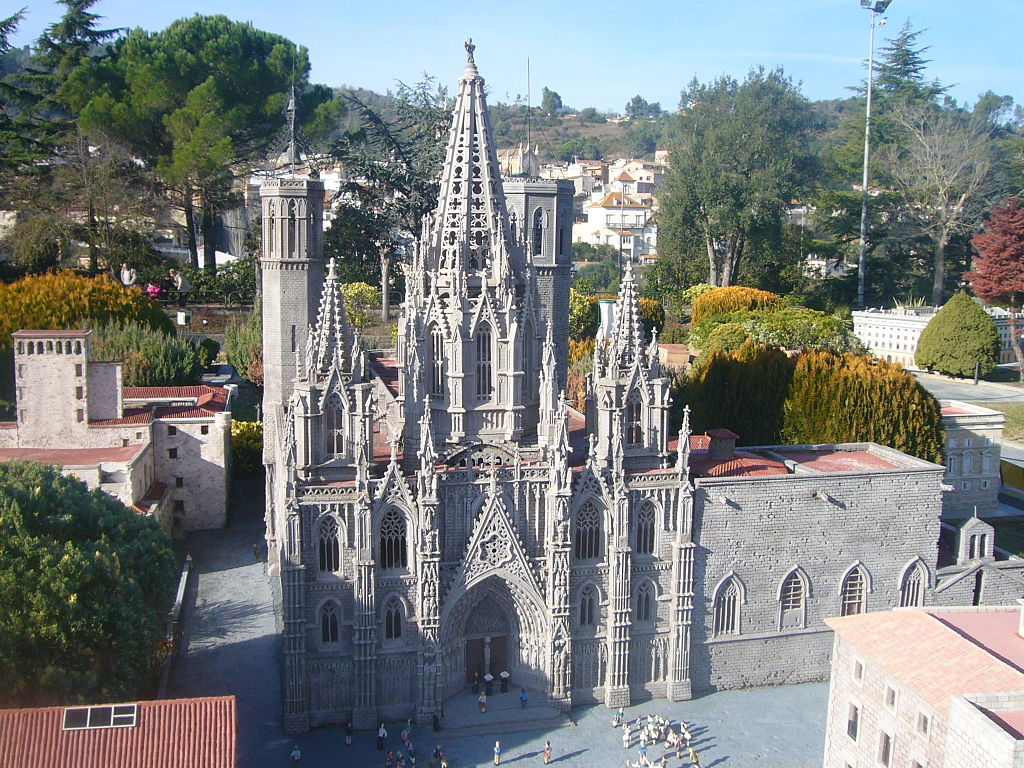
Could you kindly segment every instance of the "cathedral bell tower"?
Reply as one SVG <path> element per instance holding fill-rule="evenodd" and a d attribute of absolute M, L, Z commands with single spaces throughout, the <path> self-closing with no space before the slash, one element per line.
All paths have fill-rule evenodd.
<path fill-rule="evenodd" d="M 401 393 L 405 419 L 403 433 L 406 457 L 414 456 L 420 439 L 420 421 L 424 408 L 431 411 L 432 433 L 438 442 L 514 442 L 537 432 L 540 355 L 544 337 L 535 277 L 521 244 L 512 236 L 485 96 L 484 82 L 475 65 L 472 42 L 466 43 L 467 62 L 455 104 L 436 211 L 426 218 L 407 278 L 407 295 L 398 337 Z"/>

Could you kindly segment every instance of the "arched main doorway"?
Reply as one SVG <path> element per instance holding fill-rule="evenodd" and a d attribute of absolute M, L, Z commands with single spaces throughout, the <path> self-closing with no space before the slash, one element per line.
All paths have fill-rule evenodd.
<path fill-rule="evenodd" d="M 538 607 L 519 589 L 512 587 L 496 574 L 471 587 L 443 617 L 441 629 L 442 697 L 447 698 L 466 689 L 475 672 L 482 676 L 489 671 L 496 678 L 506 669 L 517 684 L 547 689 L 546 623 Z"/>

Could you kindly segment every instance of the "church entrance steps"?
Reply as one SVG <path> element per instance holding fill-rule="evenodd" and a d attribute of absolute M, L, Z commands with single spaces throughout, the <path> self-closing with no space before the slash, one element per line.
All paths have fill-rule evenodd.
<path fill-rule="evenodd" d="M 526 709 L 521 708 L 518 686 L 510 686 L 508 693 L 500 693 L 496 684 L 494 694 L 487 699 L 487 712 L 480 714 L 477 695 L 468 692 L 460 693 L 445 702 L 443 723 L 444 733 L 450 736 L 493 734 L 572 727 L 576 725 L 566 714 L 547 705 L 546 693 L 539 689 L 527 689 L 529 699 Z"/>

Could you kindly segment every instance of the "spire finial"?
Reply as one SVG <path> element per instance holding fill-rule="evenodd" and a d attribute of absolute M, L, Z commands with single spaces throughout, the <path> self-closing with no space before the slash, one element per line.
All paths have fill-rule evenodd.
<path fill-rule="evenodd" d="M 328 271 L 326 279 L 330 281 L 334 281 L 337 279 L 336 274 L 336 265 L 335 258 L 331 257 L 328 264 Z"/>
<path fill-rule="evenodd" d="M 464 43 L 467 56 L 466 68 L 463 76 L 472 78 L 479 77 L 479 74 L 475 63 L 474 52 L 476 47 L 471 38 L 470 38 Z"/>

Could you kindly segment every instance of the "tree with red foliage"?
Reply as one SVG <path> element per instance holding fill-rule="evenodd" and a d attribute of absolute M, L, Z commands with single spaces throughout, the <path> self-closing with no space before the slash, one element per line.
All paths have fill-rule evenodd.
<path fill-rule="evenodd" d="M 1011 341 L 1019 365 L 1024 369 L 1024 353 L 1019 336 L 1019 318 L 1016 314 L 1024 302 L 1024 199 L 1011 197 L 992 208 L 983 231 L 972 238 L 972 243 L 978 254 L 974 261 L 974 269 L 963 274 L 964 279 L 970 282 L 974 294 L 990 303 L 1004 303 L 1008 305 L 1011 313 L 1010 317 Z"/>

